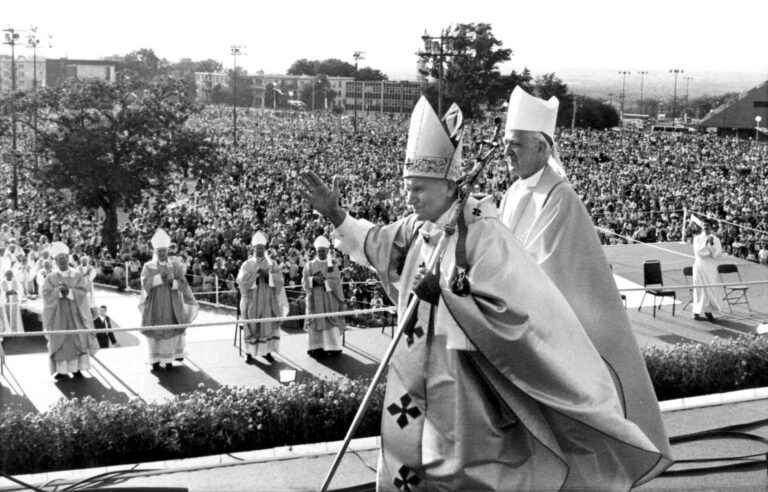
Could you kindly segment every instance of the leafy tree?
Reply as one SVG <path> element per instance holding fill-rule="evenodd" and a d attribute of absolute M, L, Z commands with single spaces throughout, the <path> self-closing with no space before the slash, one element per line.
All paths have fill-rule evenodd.
<path fill-rule="evenodd" d="M 204 173 L 217 157 L 216 148 L 204 133 L 186 127 L 187 120 L 199 110 L 186 95 L 185 82 L 175 79 L 163 78 L 150 82 L 134 79 L 122 79 L 113 84 L 97 80 L 85 81 L 73 80 L 62 86 L 45 88 L 38 93 L 40 112 L 38 139 L 41 150 L 49 154 L 48 162 L 41 166 L 35 177 L 46 187 L 72 190 L 76 205 L 102 209 L 106 217 L 103 225 L 102 236 L 110 251 L 115 254 L 118 240 L 117 211 L 119 207 L 129 207 L 140 202 L 144 192 L 167 193 L 170 186 L 186 175 Z"/>
<path fill-rule="evenodd" d="M 502 48 L 503 43 L 494 36 L 491 25 L 486 23 L 470 23 L 457 25 L 444 30 L 447 35 L 454 38 L 450 50 L 454 55 L 448 58 L 443 76 L 444 100 L 446 109 L 451 102 L 457 102 L 468 117 L 479 115 L 481 104 L 495 105 L 501 96 L 501 91 L 489 91 L 491 87 L 496 87 L 501 83 L 502 77 L 497 65 L 510 59 L 513 50 Z M 421 55 L 426 68 L 426 74 L 436 79 L 441 76 L 440 65 L 433 56 Z"/>
<path fill-rule="evenodd" d="M 287 75 L 317 75 L 317 68 L 320 62 L 316 60 L 315 61 L 311 61 L 305 58 L 294 61 L 287 71 Z"/>
<path fill-rule="evenodd" d="M 538 97 L 546 100 L 553 96 L 557 98 L 561 101 L 567 97 L 568 93 L 568 87 L 562 80 L 553 73 L 547 73 L 542 76 L 536 77 L 534 85 L 535 92 Z"/>
<path fill-rule="evenodd" d="M 326 75 L 320 75 L 314 84 L 306 84 L 301 88 L 299 98 L 306 104 L 308 109 L 323 109 L 325 99 L 328 99 L 328 106 L 332 108 L 336 93 L 330 87 L 330 83 Z M 314 107 L 313 104 L 313 88 L 314 90 Z"/>
<path fill-rule="evenodd" d="M 619 115 L 616 108 L 597 99 L 588 97 L 578 96 L 577 101 L 576 126 L 599 129 L 603 129 L 617 126 L 619 123 Z M 572 121 L 573 109 L 573 100 L 574 96 L 569 94 L 560 103 L 560 109 L 558 115 L 558 125 L 563 126 L 570 127 Z"/>
<path fill-rule="evenodd" d="M 151 48 L 143 48 L 138 50 L 131 52 L 123 56 L 119 55 L 115 55 L 107 58 L 107 59 L 119 62 L 118 71 L 118 76 L 124 78 L 137 79 L 145 81 L 149 81 L 167 73 L 169 64 L 167 60 L 159 58 Z"/>
<path fill-rule="evenodd" d="M 374 69 L 370 67 L 365 67 L 360 69 L 359 69 L 356 75 L 356 80 L 371 81 L 375 81 L 386 80 L 389 78 L 378 69 Z"/>

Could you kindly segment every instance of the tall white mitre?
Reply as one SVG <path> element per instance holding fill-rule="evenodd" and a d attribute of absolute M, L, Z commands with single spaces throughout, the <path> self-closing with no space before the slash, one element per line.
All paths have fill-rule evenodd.
<path fill-rule="evenodd" d="M 544 100 L 529 94 L 519 86 L 516 86 L 510 97 L 505 128 L 506 136 L 513 130 L 519 130 L 541 132 L 547 135 L 554 143 L 555 129 L 559 104 L 559 100 L 553 96 L 548 100 Z"/>
<path fill-rule="evenodd" d="M 155 233 L 151 239 L 151 244 L 154 249 L 169 248 L 171 244 L 171 238 L 162 228 L 158 228 Z"/>
<path fill-rule="evenodd" d="M 559 101 L 554 95 L 547 100 L 532 96 L 519 86 L 516 86 L 510 97 L 505 128 L 505 137 L 510 137 L 510 133 L 514 130 L 540 132 L 549 137 L 552 148 L 552 154 L 548 160 L 548 164 L 561 176 L 566 177 L 565 169 L 559 157 L 555 140 L 555 132 Z"/>
<path fill-rule="evenodd" d="M 266 246 L 268 242 L 268 238 L 267 237 L 263 232 L 259 231 L 258 231 L 253 234 L 251 242 L 251 246 L 263 245 Z"/>
<path fill-rule="evenodd" d="M 462 155 L 461 134 L 461 111 L 454 103 L 446 114 L 449 131 L 442 123 L 426 98 L 422 96 L 416 104 L 411 117 L 407 143 L 403 176 L 407 178 L 412 177 L 419 177 L 455 180 L 460 176 Z"/>

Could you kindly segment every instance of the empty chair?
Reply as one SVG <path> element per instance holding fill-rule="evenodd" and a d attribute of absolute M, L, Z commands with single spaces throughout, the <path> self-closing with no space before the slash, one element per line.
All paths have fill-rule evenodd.
<path fill-rule="evenodd" d="M 653 296 L 653 317 L 655 318 L 657 306 L 656 301 L 657 298 L 662 298 L 662 303 L 664 297 L 672 297 L 672 315 L 675 316 L 676 291 L 663 288 L 663 280 L 660 260 L 646 260 L 643 265 L 643 280 L 645 289 L 638 311 L 641 310 L 645 297 L 648 293 Z M 657 307 L 661 309 L 661 301 Z"/>
<path fill-rule="evenodd" d="M 751 310 L 747 294 L 749 287 L 745 285 L 738 285 L 743 281 L 739 271 L 735 264 L 719 264 L 717 268 L 721 283 L 726 283 L 737 282 L 733 285 L 723 286 L 724 294 L 723 299 L 728 304 L 730 312 L 733 312 L 732 305 L 745 304 L 750 312 Z"/>
<path fill-rule="evenodd" d="M 685 266 L 682 271 L 684 277 L 686 281 L 691 287 L 689 287 L 689 298 L 683 306 L 682 309 L 685 310 L 693 301 L 693 266 Z"/>

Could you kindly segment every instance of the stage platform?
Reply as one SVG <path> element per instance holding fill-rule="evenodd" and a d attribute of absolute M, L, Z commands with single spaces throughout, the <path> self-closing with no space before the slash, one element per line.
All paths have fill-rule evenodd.
<path fill-rule="evenodd" d="M 661 310 L 657 310 L 655 319 L 652 314 L 652 296 L 646 296 L 642 309 L 638 313 L 643 291 L 622 291 L 627 299 L 627 309 L 634 332 L 641 347 L 651 345 L 671 345 L 682 342 L 698 342 L 707 343 L 717 338 L 733 338 L 745 333 L 754 333 L 756 326 L 768 321 L 768 267 L 727 255 L 723 255 L 716 260 L 721 264 L 729 263 L 736 264 L 744 281 L 767 281 L 766 285 L 749 285 L 748 296 L 751 309 L 743 305 L 734 306 L 732 313 L 724 302 L 722 312 L 715 315 L 715 321 L 696 321 L 692 319 L 691 294 L 687 287 L 676 289 L 677 297 L 674 316 L 672 315 L 671 300 L 665 300 Z M 671 242 L 665 243 L 619 245 L 603 247 L 612 267 L 618 288 L 633 289 L 643 286 L 643 262 L 647 260 L 660 260 L 664 283 L 668 286 L 688 286 L 689 282 L 683 275 L 683 267 L 693 266 L 694 258 L 691 244 Z M 718 292 L 723 293 L 722 287 L 715 287 Z"/>

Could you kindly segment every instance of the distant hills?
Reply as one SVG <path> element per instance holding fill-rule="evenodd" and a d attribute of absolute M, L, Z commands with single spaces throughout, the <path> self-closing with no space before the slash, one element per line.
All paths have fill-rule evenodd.
<path fill-rule="evenodd" d="M 692 77 L 689 84 L 689 98 L 693 98 L 706 95 L 717 95 L 729 92 L 740 92 L 748 90 L 768 80 L 768 73 L 753 72 L 687 71 L 678 76 L 677 96 L 684 99 L 686 92 L 686 77 Z M 562 69 L 554 71 L 569 87 L 570 91 L 577 94 L 609 100 L 610 93 L 616 101 L 621 93 L 622 77 L 617 70 L 599 69 Z M 655 70 L 648 70 L 644 83 L 644 98 L 669 99 L 673 98 L 674 82 L 674 75 L 667 71 Z M 640 100 L 640 78 L 637 70 L 630 70 L 631 74 L 626 77 L 626 101 Z"/>

